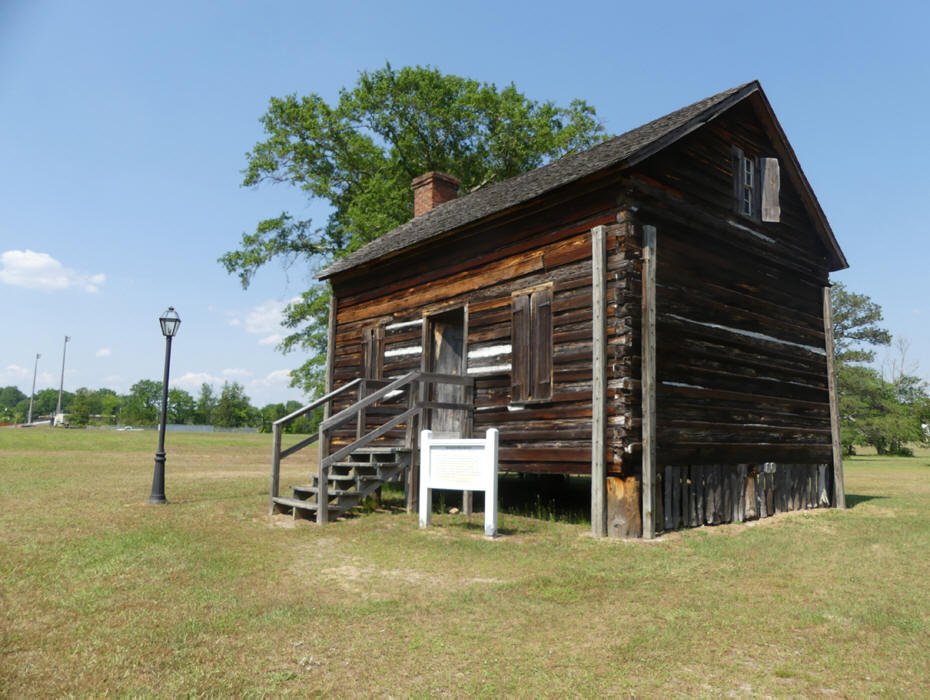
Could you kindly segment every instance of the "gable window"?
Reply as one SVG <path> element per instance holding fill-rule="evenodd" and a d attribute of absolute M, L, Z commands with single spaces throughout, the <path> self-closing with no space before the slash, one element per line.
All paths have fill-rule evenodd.
<path fill-rule="evenodd" d="M 755 165 L 753 160 L 742 156 L 742 170 L 741 195 L 741 213 L 747 216 L 753 216 L 754 189 L 755 181 L 754 177 L 755 171 Z"/>
<path fill-rule="evenodd" d="M 733 146 L 734 197 L 734 208 L 740 215 L 762 222 L 780 222 L 780 171 L 778 158 L 755 157 L 745 153 L 742 149 Z"/>
<path fill-rule="evenodd" d="M 551 287 L 516 292 L 512 297 L 512 355 L 511 402 L 542 401 L 552 399 L 552 292 Z"/>

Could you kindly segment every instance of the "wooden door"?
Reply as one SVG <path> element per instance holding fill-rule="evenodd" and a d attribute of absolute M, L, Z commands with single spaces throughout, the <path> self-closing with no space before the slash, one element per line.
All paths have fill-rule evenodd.
<path fill-rule="evenodd" d="M 461 376 L 464 372 L 465 332 L 465 311 L 460 308 L 428 318 L 428 336 L 427 371 Z M 461 436 L 464 428 L 465 412 L 446 409 L 430 409 L 427 423 L 436 436 Z M 429 392 L 432 401 L 457 403 L 464 401 L 464 386 L 436 383 Z"/>

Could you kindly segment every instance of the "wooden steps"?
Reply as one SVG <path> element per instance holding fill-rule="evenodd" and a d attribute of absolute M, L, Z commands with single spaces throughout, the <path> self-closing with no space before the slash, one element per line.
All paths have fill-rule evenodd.
<path fill-rule="evenodd" d="M 346 460 L 335 463 L 328 469 L 327 482 L 328 520 L 334 520 L 360 504 L 365 498 L 387 482 L 399 479 L 411 464 L 411 449 L 400 447 L 367 447 L 353 452 Z M 319 507 L 318 498 L 318 474 L 311 474 L 311 484 L 291 485 L 293 497 L 276 496 L 271 499 L 274 513 L 292 514 L 295 519 L 306 519 L 316 521 Z"/>

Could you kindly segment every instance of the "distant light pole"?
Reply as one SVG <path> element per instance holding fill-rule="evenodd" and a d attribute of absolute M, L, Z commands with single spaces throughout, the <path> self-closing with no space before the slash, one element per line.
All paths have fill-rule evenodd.
<path fill-rule="evenodd" d="M 160 422 L 158 447 L 155 456 L 155 467 L 151 493 L 148 502 L 152 504 L 163 504 L 167 503 L 165 495 L 165 452 L 164 447 L 167 413 L 170 358 L 172 338 L 177 334 L 181 320 L 172 306 L 159 318 L 162 332 L 166 339 L 166 345 Z"/>
<path fill-rule="evenodd" d="M 55 417 L 53 420 L 53 425 L 57 423 L 58 417 L 61 413 L 62 403 L 63 383 L 65 367 L 65 361 L 67 344 L 71 337 L 66 335 L 64 338 L 63 352 L 62 359 L 61 380 Z"/>
<path fill-rule="evenodd" d="M 30 397 L 30 401 L 27 420 L 27 424 L 31 424 L 32 420 L 33 404 L 34 400 L 37 369 L 38 360 L 42 356 L 37 352 L 35 363 L 34 374 L 32 386 L 32 391 Z"/>

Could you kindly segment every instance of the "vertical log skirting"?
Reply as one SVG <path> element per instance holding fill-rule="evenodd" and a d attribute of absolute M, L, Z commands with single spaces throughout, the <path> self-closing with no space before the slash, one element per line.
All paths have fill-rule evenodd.
<path fill-rule="evenodd" d="M 606 226 L 597 226 L 592 229 L 592 306 L 593 310 L 592 337 L 592 426 L 591 449 L 591 516 L 592 536 L 603 537 L 607 535 L 606 489 L 606 447 L 605 443 L 607 406 L 606 405 L 607 371 L 606 355 L 607 343 L 606 275 Z"/>
<path fill-rule="evenodd" d="M 642 515 L 643 538 L 651 539 L 655 536 L 654 499 L 654 488 L 656 468 L 656 396 L 655 392 L 656 370 L 656 342 L 655 337 L 656 321 L 656 230 L 654 226 L 645 225 L 643 229 L 644 240 L 643 253 L 642 294 L 642 376 L 641 380 L 642 402 Z"/>
<path fill-rule="evenodd" d="M 834 491 L 834 503 L 837 508 L 846 509 L 844 477 L 840 436 L 840 430 L 834 356 L 832 306 L 829 287 L 825 287 L 823 291 L 823 306 L 825 341 L 832 439 L 832 452 Z"/>
<path fill-rule="evenodd" d="M 831 506 L 829 494 L 831 477 L 827 465 L 764 463 L 762 464 L 665 466 L 657 476 L 657 492 L 659 496 L 656 504 L 658 527 L 666 532 L 682 528 L 742 522 L 770 517 L 779 513 Z"/>

